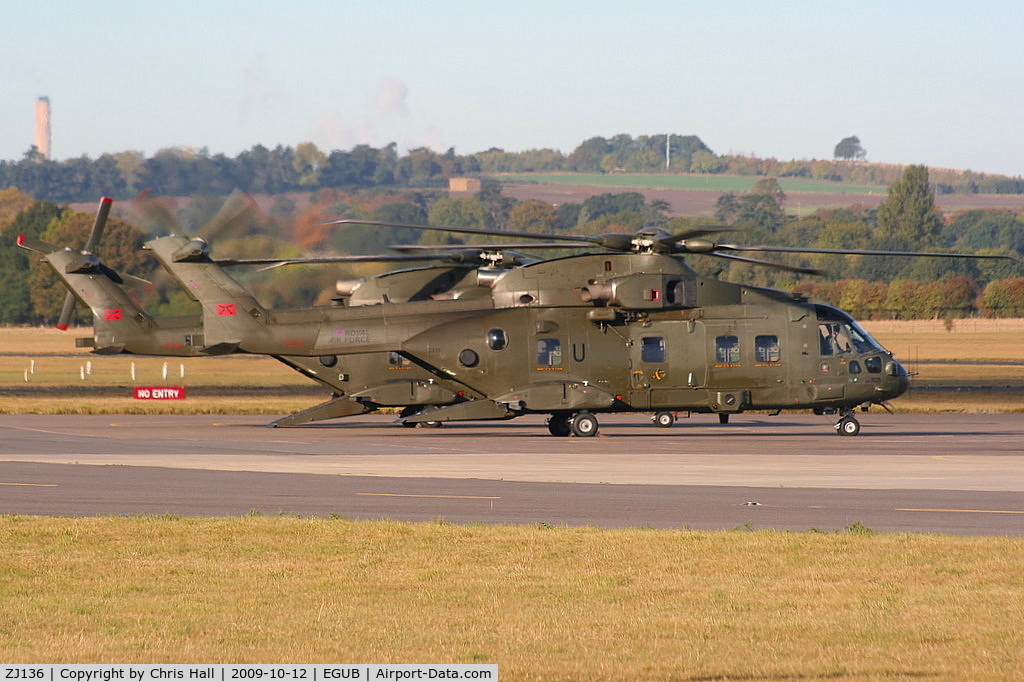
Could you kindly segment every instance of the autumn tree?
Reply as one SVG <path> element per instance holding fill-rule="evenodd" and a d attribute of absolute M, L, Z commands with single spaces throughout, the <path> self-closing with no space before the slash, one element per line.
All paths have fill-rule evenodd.
<path fill-rule="evenodd" d="M 313 142 L 305 142 L 297 145 L 292 162 L 292 166 L 299 175 L 298 183 L 305 187 L 315 187 L 319 185 L 320 174 L 327 162 L 327 157 Z"/>
<path fill-rule="evenodd" d="M 532 199 L 521 202 L 511 209 L 509 216 L 509 226 L 511 231 L 525 232 L 548 233 L 552 232 L 557 224 L 558 217 L 554 207 L 547 203 Z"/>

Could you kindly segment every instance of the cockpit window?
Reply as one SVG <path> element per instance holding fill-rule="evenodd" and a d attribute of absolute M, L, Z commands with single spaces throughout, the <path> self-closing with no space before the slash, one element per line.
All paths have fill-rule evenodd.
<path fill-rule="evenodd" d="M 841 355 L 856 353 L 885 352 L 883 348 L 849 316 L 835 308 L 820 305 L 816 307 L 820 347 L 820 354 L 824 356 Z"/>

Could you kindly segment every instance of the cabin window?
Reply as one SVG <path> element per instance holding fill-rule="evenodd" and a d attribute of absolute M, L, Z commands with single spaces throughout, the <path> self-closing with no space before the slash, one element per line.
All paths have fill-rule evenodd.
<path fill-rule="evenodd" d="M 392 352 L 388 352 L 388 364 L 392 367 L 404 367 L 410 365 L 410 360 L 407 358 L 396 352 L 390 351 Z"/>
<path fill-rule="evenodd" d="M 862 370 L 860 363 L 855 360 L 851 360 L 848 366 L 848 370 L 851 375 L 856 374 L 861 374 Z"/>
<path fill-rule="evenodd" d="M 882 372 L 882 358 L 878 356 L 875 356 L 864 359 L 864 364 L 868 372 L 872 374 L 878 374 Z"/>
<path fill-rule="evenodd" d="M 323 355 L 319 357 L 319 362 L 323 367 L 328 368 L 335 367 L 338 363 L 338 357 L 335 355 Z"/>
<path fill-rule="evenodd" d="M 740 361 L 740 350 L 738 337 L 733 335 L 724 335 L 716 338 L 716 362 L 722 364 L 738 364 Z"/>
<path fill-rule="evenodd" d="M 560 367 L 562 364 L 562 353 L 560 340 L 556 338 L 541 338 L 537 340 L 537 365 L 541 367 Z"/>
<path fill-rule="evenodd" d="M 489 331 L 487 335 L 487 344 L 490 349 L 496 351 L 502 350 L 507 346 L 508 338 L 505 330 L 496 328 Z"/>
<path fill-rule="evenodd" d="M 666 356 L 665 339 L 659 336 L 657 337 L 641 337 L 641 361 L 647 363 L 660 363 L 665 362 Z"/>
<path fill-rule="evenodd" d="M 762 363 L 778 363 L 780 360 L 780 347 L 777 335 L 757 335 L 755 338 L 755 350 L 757 362 Z"/>

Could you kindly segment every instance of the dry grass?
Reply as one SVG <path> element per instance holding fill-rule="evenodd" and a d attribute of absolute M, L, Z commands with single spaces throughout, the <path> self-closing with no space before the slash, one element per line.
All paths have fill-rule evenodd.
<path fill-rule="evenodd" d="M 734 531 L 721 533 L 629 529 L 463 526 L 282 518 L 207 519 L 133 518 L 57 519 L 2 517 L 0 521 L 0 659 L 10 661 L 117 662 L 288 662 L 497 663 L 504 680 L 793 680 L 844 679 L 1016 680 L 1024 678 L 1024 540 L 873 534 L 856 525 L 839 534 Z"/>
<path fill-rule="evenodd" d="M 864 328 L 903 361 L 912 364 L 916 361 L 1003 361 L 1024 363 L 1024 319 L 971 319 L 951 321 L 949 328 L 943 320 L 879 321 L 863 322 Z M 1024 375 L 1024 369 L 1019 371 Z"/>

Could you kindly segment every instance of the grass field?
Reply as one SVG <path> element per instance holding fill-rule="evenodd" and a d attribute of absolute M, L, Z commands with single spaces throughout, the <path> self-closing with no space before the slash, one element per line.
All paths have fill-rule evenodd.
<path fill-rule="evenodd" d="M 855 524 L 841 533 L 699 532 L 680 530 L 465 526 L 271 517 L 231 519 L 120 518 L 64 519 L 1 517 L 0 660 L 24 662 L 497 663 L 502 680 L 1017 680 L 1024 678 L 1024 540 L 874 534 Z"/>
<path fill-rule="evenodd" d="M 750 192 L 761 177 L 705 175 L 663 174 L 636 174 L 624 173 L 602 174 L 555 173 L 539 174 L 503 174 L 494 176 L 503 182 L 520 183 L 534 183 L 581 186 L 630 187 L 640 189 L 664 189 L 727 192 Z M 879 194 L 885 196 L 888 187 L 873 185 L 857 185 L 819 180 L 788 178 L 778 178 L 778 183 L 784 192 L 796 192 L 834 194 Z"/>

